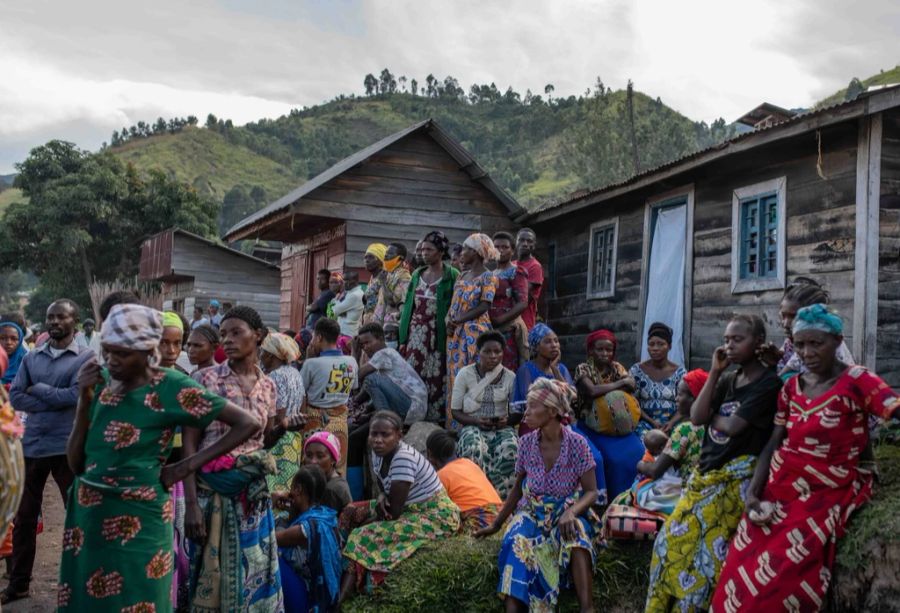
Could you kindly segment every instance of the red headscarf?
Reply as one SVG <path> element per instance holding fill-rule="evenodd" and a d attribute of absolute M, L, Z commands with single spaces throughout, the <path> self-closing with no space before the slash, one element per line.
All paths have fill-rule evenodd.
<path fill-rule="evenodd" d="M 586 350 L 589 354 L 595 342 L 599 340 L 606 340 L 611 342 L 613 346 L 613 356 L 614 358 L 617 348 L 617 339 L 612 331 L 605 329 L 601 329 L 588 334 L 586 341 Z"/>
<path fill-rule="evenodd" d="M 685 374 L 683 379 L 688 386 L 694 398 L 697 398 L 708 378 L 708 373 L 702 369 L 695 369 Z"/>

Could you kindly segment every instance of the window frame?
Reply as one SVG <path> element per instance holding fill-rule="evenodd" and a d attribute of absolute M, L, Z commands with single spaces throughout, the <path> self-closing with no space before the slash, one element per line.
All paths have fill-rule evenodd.
<path fill-rule="evenodd" d="M 780 289 L 784 289 L 786 285 L 786 255 L 787 239 L 786 230 L 787 226 L 786 211 L 786 177 L 781 177 L 735 189 L 732 195 L 732 239 L 731 262 L 731 290 L 732 294 Z M 775 276 L 745 279 L 741 278 L 741 248 L 743 244 L 741 209 L 742 201 L 765 196 L 772 194 L 777 197 L 776 212 L 778 217 L 776 229 L 777 235 Z"/>
<path fill-rule="evenodd" d="M 589 231 L 588 250 L 588 261 L 586 291 L 587 300 L 592 300 L 610 298 L 615 296 L 617 276 L 617 258 L 619 230 L 619 216 L 604 219 L 591 224 Z M 608 290 L 594 290 L 592 284 L 595 261 L 595 237 L 597 230 L 606 228 L 611 226 L 613 230 L 613 239 L 611 269 L 610 286 Z"/>

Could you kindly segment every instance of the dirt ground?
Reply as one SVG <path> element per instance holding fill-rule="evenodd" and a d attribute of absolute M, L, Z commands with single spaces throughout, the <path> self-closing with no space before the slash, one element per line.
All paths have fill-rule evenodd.
<path fill-rule="evenodd" d="M 31 586 L 31 597 L 3 606 L 3 613 L 46 613 L 56 609 L 56 588 L 63 530 L 65 516 L 64 507 L 57 488 L 51 477 L 48 481 L 44 494 L 43 512 L 44 532 L 37 537 L 37 552 Z M 8 581 L 4 578 L 0 584 L 5 588 Z M 6 567 L 0 567 L 5 572 Z"/>

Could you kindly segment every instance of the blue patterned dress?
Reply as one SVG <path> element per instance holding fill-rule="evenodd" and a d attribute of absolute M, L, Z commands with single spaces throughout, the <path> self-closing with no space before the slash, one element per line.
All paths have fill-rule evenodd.
<path fill-rule="evenodd" d="M 671 376 L 659 381 L 654 380 L 647 375 L 638 363 L 632 366 L 629 373 L 634 379 L 636 384 L 636 390 L 634 395 L 637 399 L 643 412 L 662 424 L 668 422 L 675 413 L 677 408 L 676 398 L 678 385 L 686 372 L 682 366 L 678 366 L 675 372 Z M 643 438 L 643 434 L 654 427 L 642 418 L 636 429 L 636 433 Z"/>

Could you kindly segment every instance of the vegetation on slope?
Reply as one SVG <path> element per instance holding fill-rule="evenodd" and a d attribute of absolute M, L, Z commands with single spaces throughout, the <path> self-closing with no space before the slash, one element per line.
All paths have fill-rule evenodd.
<path fill-rule="evenodd" d="M 867 88 L 875 86 L 895 84 L 900 83 L 900 64 L 891 69 L 886 71 L 882 70 L 877 74 L 862 80 L 855 77 L 851 80 L 847 87 L 822 100 L 816 104 L 816 108 L 819 108 L 854 99 Z"/>

